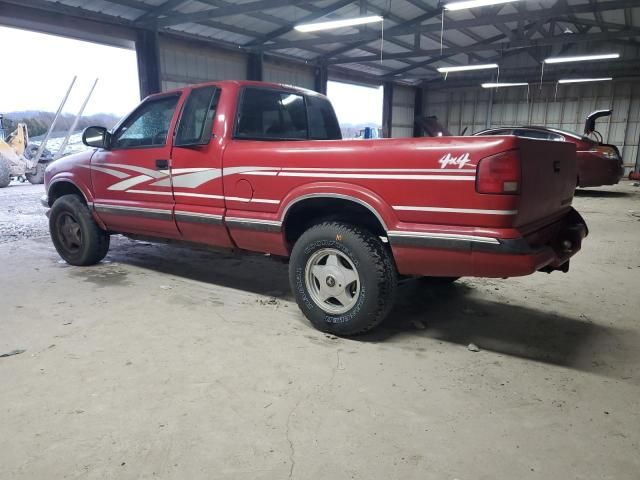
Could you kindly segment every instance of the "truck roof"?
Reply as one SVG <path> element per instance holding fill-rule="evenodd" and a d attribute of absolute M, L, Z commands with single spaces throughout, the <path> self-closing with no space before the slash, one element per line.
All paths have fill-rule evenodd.
<path fill-rule="evenodd" d="M 174 92 L 181 92 L 185 90 L 206 86 L 214 85 L 222 88 L 226 86 L 232 86 L 238 88 L 249 86 L 273 88 L 282 90 L 292 91 L 308 95 L 324 96 L 315 91 L 292 85 L 286 84 L 281 84 L 269 82 L 242 80 L 222 80 L 220 81 L 216 81 L 190 85 L 183 87 L 169 90 L 159 93 L 148 95 L 152 97 Z"/>

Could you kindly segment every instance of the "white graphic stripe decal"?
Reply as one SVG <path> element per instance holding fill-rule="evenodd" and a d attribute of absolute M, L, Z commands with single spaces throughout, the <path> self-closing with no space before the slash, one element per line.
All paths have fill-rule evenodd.
<path fill-rule="evenodd" d="M 466 175 L 420 175 L 384 174 L 380 175 L 376 174 L 321 173 L 280 172 L 279 176 L 298 177 L 340 178 L 363 179 L 373 179 L 388 180 L 392 179 L 399 180 L 430 180 L 453 181 L 474 181 L 476 176 Z"/>
<path fill-rule="evenodd" d="M 186 192 L 174 192 L 173 194 L 176 196 L 192 197 L 201 198 L 220 199 L 224 199 L 225 197 L 221 195 L 202 194 Z"/>
<path fill-rule="evenodd" d="M 441 173 L 445 174 L 450 172 L 442 169 L 421 169 L 419 168 L 415 169 L 393 168 L 299 168 L 287 167 L 280 169 L 284 172 L 286 171 L 309 172 L 368 172 L 372 173 L 379 172 L 391 173 L 389 172 L 400 173 Z M 454 171 L 456 174 L 475 173 L 476 169 L 462 169 Z"/>
<path fill-rule="evenodd" d="M 118 178 L 123 179 L 130 177 L 130 175 L 126 173 L 116 170 L 97 166 L 85 165 L 80 165 L 80 167 L 97 170 L 98 171 L 114 176 Z"/>
<path fill-rule="evenodd" d="M 196 188 L 209 181 L 220 177 L 220 170 L 214 169 L 173 175 L 171 179 L 174 187 L 189 188 Z M 150 184 L 153 186 L 170 186 L 168 179 Z M 163 183 L 167 181 L 167 184 Z"/>
<path fill-rule="evenodd" d="M 420 206 L 393 206 L 393 210 L 406 211 L 415 211 L 432 212 L 453 213 L 476 214 L 501 215 L 514 215 L 518 213 L 518 210 L 499 210 L 477 209 L 451 208 Z"/>
<path fill-rule="evenodd" d="M 104 166 L 109 167 L 115 167 L 133 171 L 143 174 L 147 175 L 154 178 L 163 178 L 167 176 L 167 173 L 160 171 L 146 168 L 142 167 L 124 164 L 113 164 L 105 163 Z"/>
<path fill-rule="evenodd" d="M 147 175 L 139 175 L 141 176 L 133 177 L 129 178 L 122 181 L 114 184 L 109 187 L 108 186 L 108 190 L 115 191 L 124 191 L 134 186 L 152 179 L 152 178 Z"/>
<path fill-rule="evenodd" d="M 232 197 L 228 196 L 224 198 L 226 199 L 225 200 L 235 201 L 247 203 L 262 203 L 275 204 L 279 204 L 280 202 L 279 200 L 269 199 L 252 198 L 240 197 Z"/>
<path fill-rule="evenodd" d="M 173 196 L 172 192 L 168 191 L 155 191 L 141 190 L 134 189 L 130 190 L 127 190 L 126 193 L 137 193 L 141 194 L 158 195 L 164 195 Z"/>

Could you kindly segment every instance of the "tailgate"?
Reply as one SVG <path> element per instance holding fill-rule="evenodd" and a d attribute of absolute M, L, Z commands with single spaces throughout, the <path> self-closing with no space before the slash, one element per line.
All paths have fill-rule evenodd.
<path fill-rule="evenodd" d="M 515 222 L 516 227 L 539 223 L 545 219 L 552 219 L 562 212 L 568 211 L 572 201 L 577 181 L 576 152 L 574 143 L 518 138 L 521 166 L 520 200 Z"/>

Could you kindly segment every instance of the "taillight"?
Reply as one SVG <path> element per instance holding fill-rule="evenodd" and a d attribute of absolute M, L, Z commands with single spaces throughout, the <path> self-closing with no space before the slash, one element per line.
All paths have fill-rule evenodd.
<path fill-rule="evenodd" d="M 520 187 L 520 159 L 517 150 L 511 150 L 481 159 L 477 167 L 476 184 L 476 191 L 479 193 L 492 194 L 518 194 Z"/>
<path fill-rule="evenodd" d="M 619 157 L 618 153 L 615 148 L 608 146 L 603 145 L 599 145 L 594 147 L 590 150 L 597 152 L 606 158 L 611 159 L 617 160 Z"/>

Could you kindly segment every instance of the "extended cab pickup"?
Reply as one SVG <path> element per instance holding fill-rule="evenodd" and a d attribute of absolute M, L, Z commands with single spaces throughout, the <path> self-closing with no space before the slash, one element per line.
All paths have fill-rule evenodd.
<path fill-rule="evenodd" d="M 222 81 L 149 96 L 110 132 L 95 126 L 84 131 L 83 141 L 95 149 L 58 160 L 47 168 L 45 178 L 51 237 L 61 257 L 72 265 L 95 265 L 108 253 L 110 234 L 118 233 L 133 237 L 181 241 L 215 247 L 260 252 L 289 258 L 290 283 L 300 308 L 318 329 L 342 335 L 359 334 L 379 324 L 392 308 L 398 276 L 458 277 L 463 276 L 506 277 L 527 275 L 537 271 L 567 271 L 570 257 L 579 250 L 588 228 L 571 205 L 576 177 L 575 145 L 505 136 L 386 139 L 368 141 L 342 140 L 336 116 L 327 98 L 314 92 L 289 86 L 243 81 Z"/>

